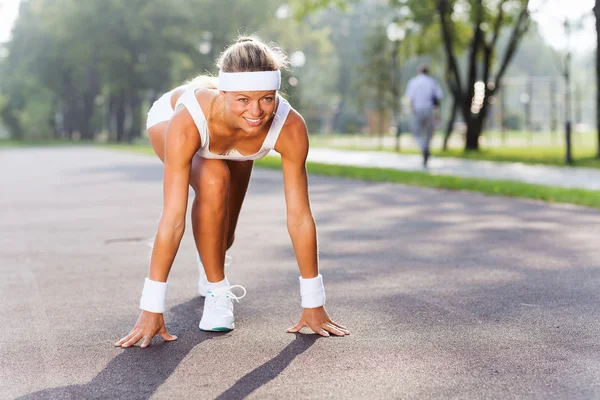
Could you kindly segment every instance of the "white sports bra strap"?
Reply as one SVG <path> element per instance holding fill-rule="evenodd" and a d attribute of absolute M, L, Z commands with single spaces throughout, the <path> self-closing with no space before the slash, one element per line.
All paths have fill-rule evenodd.
<path fill-rule="evenodd" d="M 176 104 L 175 109 L 180 105 L 185 106 L 193 119 L 198 129 L 200 135 L 202 147 L 206 146 L 208 142 L 208 129 L 207 122 L 206 118 L 196 97 L 195 88 L 190 88 L 183 93 L 179 98 Z"/>
<path fill-rule="evenodd" d="M 279 102 L 278 108 L 267 136 L 264 143 L 263 148 L 274 149 L 277 140 L 282 128 L 286 121 L 288 115 L 291 109 L 290 104 L 283 97 L 279 97 L 280 104 Z"/>

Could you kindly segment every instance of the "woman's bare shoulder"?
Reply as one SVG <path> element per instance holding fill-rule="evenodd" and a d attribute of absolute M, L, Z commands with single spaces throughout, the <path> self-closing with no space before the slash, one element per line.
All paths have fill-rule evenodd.
<path fill-rule="evenodd" d="M 199 104 L 205 115 L 207 115 L 209 110 L 210 104 L 215 97 L 218 96 L 218 91 L 214 89 L 202 87 L 195 87 L 188 85 L 183 85 L 176 88 L 171 91 L 171 107 L 175 110 L 177 103 L 179 99 L 185 92 L 189 90 L 193 90 Z"/>
<path fill-rule="evenodd" d="M 307 129 L 305 121 L 303 117 L 296 110 L 292 108 L 289 113 L 285 122 L 282 128 L 282 133 L 285 133 L 289 135 L 294 135 L 307 136 Z"/>
<path fill-rule="evenodd" d="M 219 91 L 215 89 L 202 87 L 195 90 L 195 94 L 198 101 L 205 115 L 209 114 L 208 113 L 211 102 L 219 95 Z"/>
<path fill-rule="evenodd" d="M 180 97 L 186 90 L 186 85 L 182 85 L 182 86 L 177 87 L 170 92 L 171 94 L 170 101 L 172 109 L 175 109 L 175 106 L 177 102 Z"/>
<path fill-rule="evenodd" d="M 182 85 L 170 91 L 171 95 L 170 101 L 172 108 L 175 109 L 176 104 L 179 99 L 186 91 L 190 90 L 194 90 L 195 94 L 199 101 L 205 101 L 205 98 L 210 98 L 211 100 L 214 96 L 218 95 L 218 91 L 214 89 L 202 87 L 196 87 L 188 85 Z"/>
<path fill-rule="evenodd" d="M 296 158 L 301 159 L 305 158 L 308 151 L 308 133 L 305 121 L 301 115 L 296 110 L 292 109 L 289 113 L 287 118 L 283 126 L 274 149 L 284 156 L 291 158 Z"/>

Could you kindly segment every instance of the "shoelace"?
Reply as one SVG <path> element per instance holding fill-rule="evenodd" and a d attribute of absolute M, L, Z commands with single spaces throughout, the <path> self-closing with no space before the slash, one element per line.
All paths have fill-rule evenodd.
<path fill-rule="evenodd" d="M 213 290 L 209 290 L 210 299 L 214 300 L 215 307 L 228 309 L 231 305 L 230 300 L 234 300 L 239 303 L 239 300 L 246 296 L 246 290 L 243 286 L 239 285 L 233 285 L 225 288 L 221 288 Z M 235 288 L 240 288 L 243 290 L 243 294 L 240 296 L 235 295 L 231 290 Z"/>

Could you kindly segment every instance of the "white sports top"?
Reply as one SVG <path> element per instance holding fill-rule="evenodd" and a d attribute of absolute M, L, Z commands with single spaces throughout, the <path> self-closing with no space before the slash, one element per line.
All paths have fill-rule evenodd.
<path fill-rule="evenodd" d="M 205 159 L 221 159 L 238 161 L 253 160 L 257 160 L 264 157 L 274 148 L 279 135 L 284 124 L 291 109 L 290 105 L 285 99 L 278 95 L 277 96 L 279 103 L 268 133 L 260 149 L 255 153 L 251 155 L 243 155 L 235 149 L 230 149 L 226 154 L 215 154 L 209 151 L 209 147 L 210 137 L 208 129 L 208 123 L 195 94 L 198 87 L 187 89 L 180 97 L 175 105 L 175 109 L 181 105 L 187 108 L 197 127 L 201 138 L 201 147 L 196 153 Z"/>

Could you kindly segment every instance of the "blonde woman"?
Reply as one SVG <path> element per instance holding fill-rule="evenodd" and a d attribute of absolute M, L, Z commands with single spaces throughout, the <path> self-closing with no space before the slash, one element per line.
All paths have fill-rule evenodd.
<path fill-rule="evenodd" d="M 299 323 L 287 331 L 296 332 L 306 326 L 322 336 L 350 334 L 348 330 L 330 319 L 324 307 L 325 297 L 322 277 L 319 273 L 316 228 L 309 203 L 305 163 L 308 151 L 308 135 L 304 119 L 277 93 L 281 79 L 280 70 L 287 67 L 287 57 L 278 47 L 264 43 L 255 37 L 242 37 L 224 51 L 218 60 L 219 78 L 200 77 L 163 95 L 149 110 L 147 125 L 149 138 L 157 155 L 164 163 L 164 196 L 163 209 L 152 251 L 149 274 L 145 281 L 140 303 L 141 313 L 133 329 L 114 345 L 128 348 L 142 340 L 141 347 L 146 347 L 157 333 L 169 341 L 177 338 L 167 332 L 163 319 L 168 275 L 184 232 L 189 186 L 195 191 L 191 215 L 194 237 L 201 263 L 200 294 L 206 296 L 199 328 L 206 331 L 229 331 L 234 329 L 233 302 L 245 296 L 245 289 L 238 285 L 231 286 L 225 275 L 226 250 L 233 244 L 238 217 L 247 189 L 254 161 L 261 158 L 273 149 L 281 155 L 287 213 L 287 224 L 300 272 L 301 303 L 303 310 Z"/>

